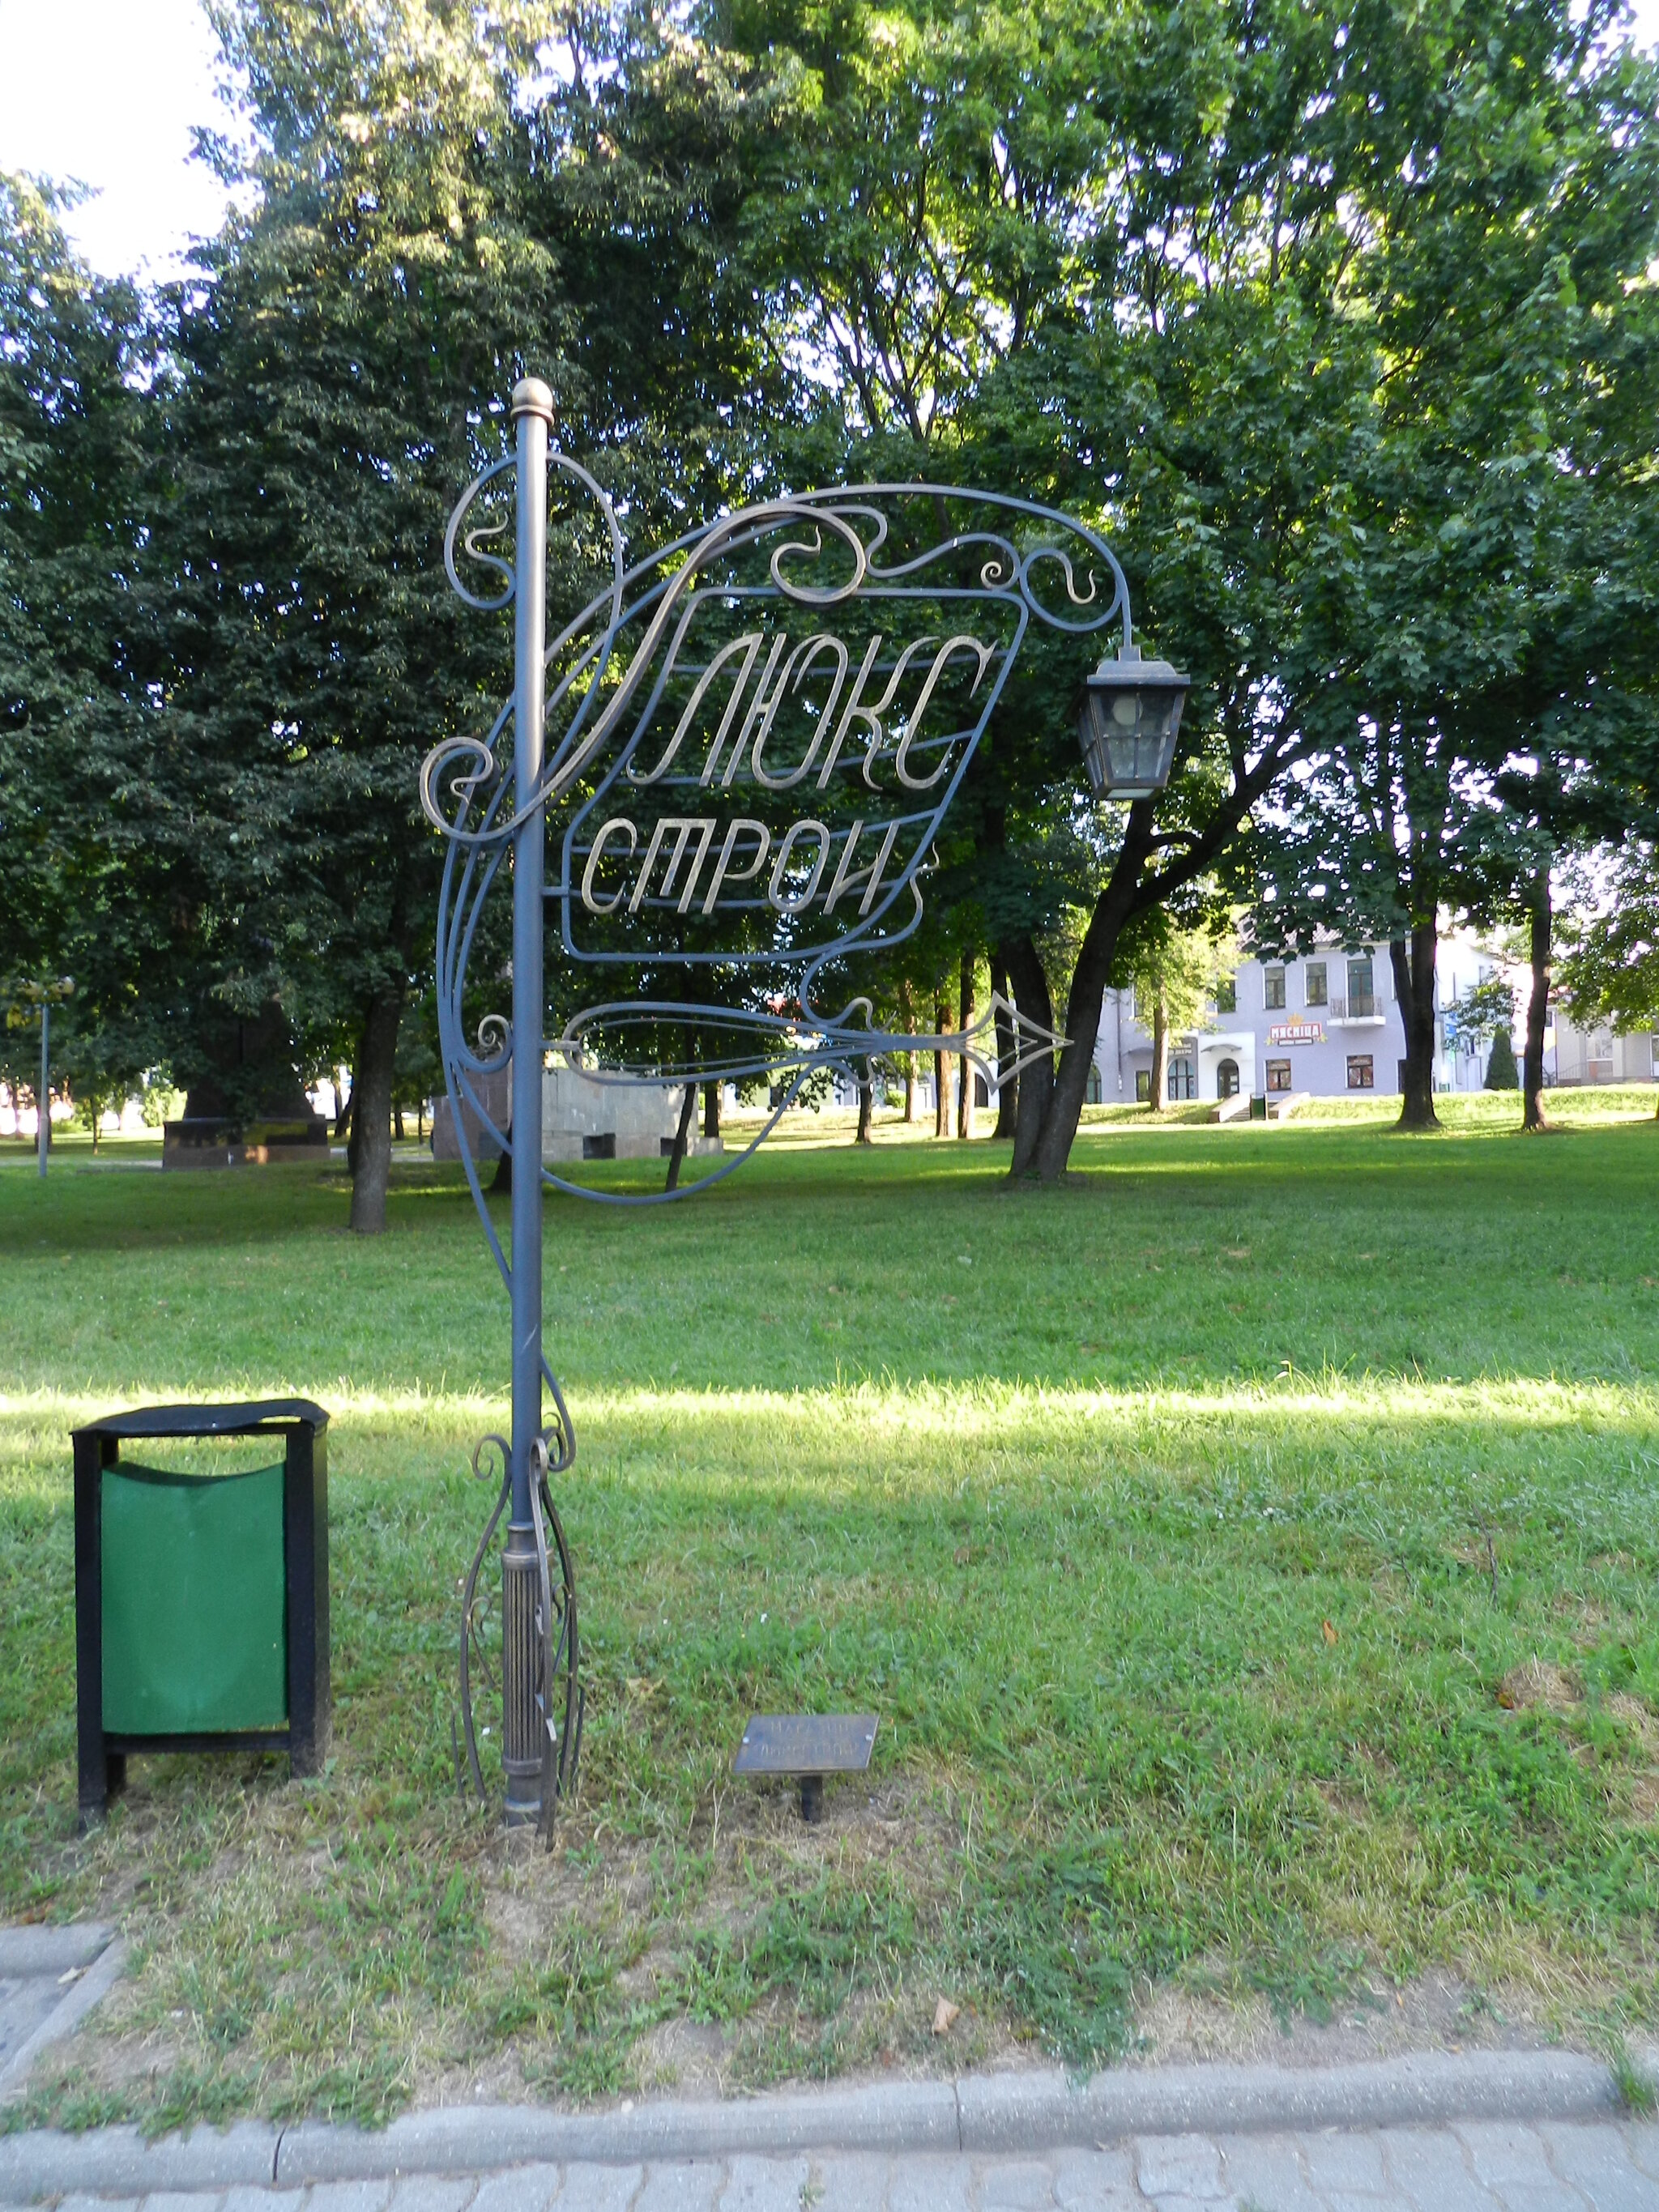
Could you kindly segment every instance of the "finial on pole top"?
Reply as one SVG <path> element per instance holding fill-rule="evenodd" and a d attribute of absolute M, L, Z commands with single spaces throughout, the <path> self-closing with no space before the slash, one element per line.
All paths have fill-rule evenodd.
<path fill-rule="evenodd" d="M 511 399 L 510 419 L 515 419 L 523 415 L 539 415 L 550 425 L 554 417 L 551 388 L 543 380 L 530 376 L 520 380 L 514 388 Z"/>

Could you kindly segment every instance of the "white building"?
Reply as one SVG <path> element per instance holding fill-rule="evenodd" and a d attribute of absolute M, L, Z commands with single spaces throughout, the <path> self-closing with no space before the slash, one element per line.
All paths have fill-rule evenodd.
<path fill-rule="evenodd" d="M 1169 1040 L 1164 1100 L 1170 1104 L 1249 1096 L 1400 1094 L 1406 1042 L 1387 943 L 1348 949 L 1335 945 L 1288 960 L 1243 960 L 1196 1028 Z M 1443 1091 L 1479 1091 L 1483 1085 L 1488 1049 L 1470 1053 L 1448 1048 L 1443 1012 L 1468 985 L 1503 972 L 1516 988 L 1518 1016 L 1524 1007 L 1528 978 L 1463 932 L 1441 940 L 1437 957 L 1435 1088 Z M 1150 1022 L 1140 1019 L 1131 989 L 1107 991 L 1094 1056 L 1097 1085 L 1091 1085 L 1091 1103 L 1129 1103 L 1150 1096 L 1152 1051 Z"/>
<path fill-rule="evenodd" d="M 545 1070 L 543 1084 L 542 1158 L 549 1164 L 599 1158 L 658 1158 L 670 1154 L 684 1099 L 684 1085 L 601 1082 L 565 1065 L 556 1064 Z M 475 1079 L 474 1091 L 495 1127 L 511 1131 L 511 1061 L 501 1069 Z M 453 1109 L 447 1093 L 431 1101 L 431 1150 L 437 1159 L 459 1158 Z M 481 1164 L 495 1161 L 501 1149 L 469 1104 L 464 1108 L 471 1149 Z M 687 1154 L 721 1152 L 720 1139 L 702 1136 L 700 1099 L 688 1133 Z"/>
<path fill-rule="evenodd" d="M 1648 1083 L 1655 1079 L 1655 1036 L 1650 1030 L 1620 1034 L 1604 1025 L 1583 1030 L 1562 1013 L 1554 1019 L 1555 1079 L 1563 1085 L 1577 1086 L 1618 1083 Z"/>

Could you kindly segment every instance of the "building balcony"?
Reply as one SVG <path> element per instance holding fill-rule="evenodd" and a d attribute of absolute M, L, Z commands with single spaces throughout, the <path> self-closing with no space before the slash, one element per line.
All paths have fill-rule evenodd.
<path fill-rule="evenodd" d="M 1373 993 L 1331 997 L 1325 1010 L 1326 1017 L 1332 1027 L 1381 1027 L 1386 1019 L 1384 1006 Z M 1310 1018 L 1316 1010 L 1310 1009 Z"/>

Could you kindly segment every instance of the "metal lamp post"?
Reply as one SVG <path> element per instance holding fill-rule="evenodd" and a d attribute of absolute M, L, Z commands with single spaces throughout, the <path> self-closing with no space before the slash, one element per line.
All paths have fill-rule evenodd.
<path fill-rule="evenodd" d="M 31 1012 L 38 1012 L 40 1024 L 40 1072 L 37 1095 L 37 1149 L 38 1175 L 42 1180 L 47 1176 L 50 1139 L 50 1017 L 52 1005 L 74 995 L 74 978 L 64 976 L 51 981 L 26 985 L 5 1013 L 7 1027 L 21 1027 L 27 1023 Z"/>
<path fill-rule="evenodd" d="M 1130 800 L 1149 798 L 1166 786 L 1190 679 L 1163 659 L 1145 660 L 1129 635 L 1126 612 L 1124 642 L 1115 659 L 1104 659 L 1085 682 L 1079 704 L 1079 735 L 1087 772 L 1096 798 Z"/>
<path fill-rule="evenodd" d="M 41 1180 L 47 1176 L 50 1129 L 49 1097 L 50 1002 L 43 996 L 40 1005 L 40 1066 L 37 1097 L 37 1138 L 38 1176 Z"/>
<path fill-rule="evenodd" d="M 542 1423 L 543 1194 L 541 1170 L 544 1001 L 544 809 L 538 801 L 544 746 L 547 457 L 552 413 L 551 389 L 538 379 L 524 379 L 513 390 L 510 416 L 517 427 L 514 750 L 517 826 L 513 848 L 512 1277 L 511 1494 L 502 1589 L 503 1747 L 508 1825 L 533 1823 L 541 1816 L 544 1725 L 538 1710 L 541 1571 L 532 1504 Z"/>

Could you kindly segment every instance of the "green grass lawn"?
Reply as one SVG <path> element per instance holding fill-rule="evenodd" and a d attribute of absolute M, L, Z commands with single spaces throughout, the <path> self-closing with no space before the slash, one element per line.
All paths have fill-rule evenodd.
<path fill-rule="evenodd" d="M 1298 2018 L 1384 2003 L 1447 1974 L 1493 2016 L 1604 2043 L 1659 2020 L 1659 1142 L 1651 1092 L 1559 1097 L 1561 1134 L 1520 1139 L 1513 1099 L 1460 1103 L 1443 1137 L 1400 1139 L 1383 1117 L 1218 1130 L 1100 1111 L 1060 1190 L 1009 1193 L 1004 1146 L 900 1141 L 858 1153 L 811 1123 L 708 1195 L 643 1214 L 549 1201 L 546 1338 L 580 1431 L 560 1501 L 580 1575 L 591 1692 L 580 1794 L 547 1856 L 459 1797 L 451 1762 L 457 1584 L 489 1499 L 465 1472 L 473 1442 L 505 1421 L 506 1303 L 455 1173 L 405 1159 L 381 1240 L 349 1237 L 343 1179 L 296 1169 L 169 1176 L 61 1152 L 44 1187 L 21 1164 L 0 1174 L 0 1905 L 9 1917 L 105 1913 L 128 1930 L 135 1973 L 8 2122 L 320 2112 L 381 2117 L 414 2097 L 597 2094 L 999 2057 L 1024 2040 L 1080 2065 L 1130 2046 L 1164 1996 Z M 335 1743 L 324 1778 L 291 1783 L 282 1760 L 140 1759 L 106 1830 L 75 1836 L 70 1425 L 135 1400 L 296 1392 L 331 1408 Z M 872 1778 L 831 1790 L 821 1829 L 728 1771 L 750 1711 L 878 1709 Z M 947 2042 L 928 2032 L 939 1994 L 964 2008 Z"/>

